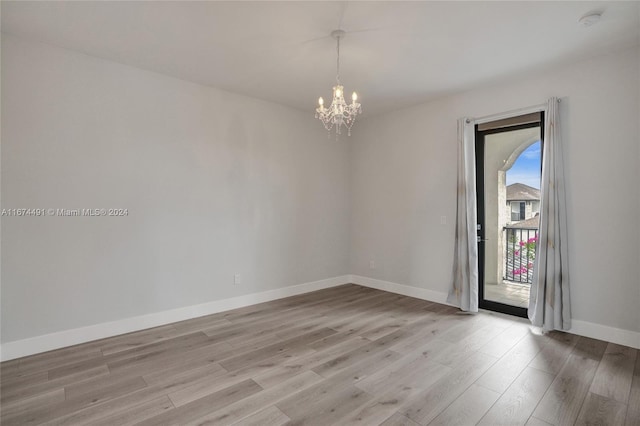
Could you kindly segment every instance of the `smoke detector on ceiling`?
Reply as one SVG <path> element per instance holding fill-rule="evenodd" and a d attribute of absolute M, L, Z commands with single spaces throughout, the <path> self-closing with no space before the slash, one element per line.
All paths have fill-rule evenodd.
<path fill-rule="evenodd" d="M 599 12 L 590 12 L 584 15 L 578 20 L 579 24 L 583 26 L 584 27 L 590 27 L 594 25 L 600 21 L 602 17 L 602 12 L 597 11 Z"/>

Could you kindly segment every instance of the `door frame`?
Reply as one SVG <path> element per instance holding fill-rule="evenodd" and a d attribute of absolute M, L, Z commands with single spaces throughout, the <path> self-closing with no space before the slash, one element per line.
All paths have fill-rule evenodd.
<path fill-rule="evenodd" d="M 520 317 L 527 318 L 528 308 L 519 307 L 485 299 L 484 297 L 485 249 L 485 205 L 484 182 L 484 159 L 485 155 L 484 148 L 486 135 L 501 133 L 535 127 L 540 127 L 541 161 L 541 169 L 542 167 L 542 157 L 544 150 L 544 132 L 545 118 L 544 111 L 540 111 L 541 115 L 540 122 L 536 122 L 479 131 L 477 123 L 474 128 L 475 134 L 476 186 L 477 220 L 478 262 L 478 304 L 479 308 L 507 314 Z"/>

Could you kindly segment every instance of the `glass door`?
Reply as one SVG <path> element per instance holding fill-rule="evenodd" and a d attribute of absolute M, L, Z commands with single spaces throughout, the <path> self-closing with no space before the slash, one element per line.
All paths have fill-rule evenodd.
<path fill-rule="evenodd" d="M 536 113 L 537 120 L 529 118 L 527 123 L 504 126 L 488 124 L 476 126 L 476 175 L 478 212 L 479 304 L 480 308 L 526 317 L 537 242 L 540 206 L 540 178 L 541 174 L 543 113 Z"/>

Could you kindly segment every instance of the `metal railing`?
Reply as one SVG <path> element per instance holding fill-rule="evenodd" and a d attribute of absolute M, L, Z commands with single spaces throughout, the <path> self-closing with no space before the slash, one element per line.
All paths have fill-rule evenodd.
<path fill-rule="evenodd" d="M 533 273 L 533 264 L 535 259 L 537 244 L 537 236 L 538 228 L 504 228 L 506 233 L 505 244 L 505 271 L 504 280 L 525 284 L 531 284 Z"/>

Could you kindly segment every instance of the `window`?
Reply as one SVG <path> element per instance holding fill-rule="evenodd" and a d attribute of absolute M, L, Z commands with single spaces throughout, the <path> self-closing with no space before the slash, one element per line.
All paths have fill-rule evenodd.
<path fill-rule="evenodd" d="M 511 221 L 518 221 L 525 220 L 525 204 L 524 200 L 519 202 L 511 202 Z"/>

